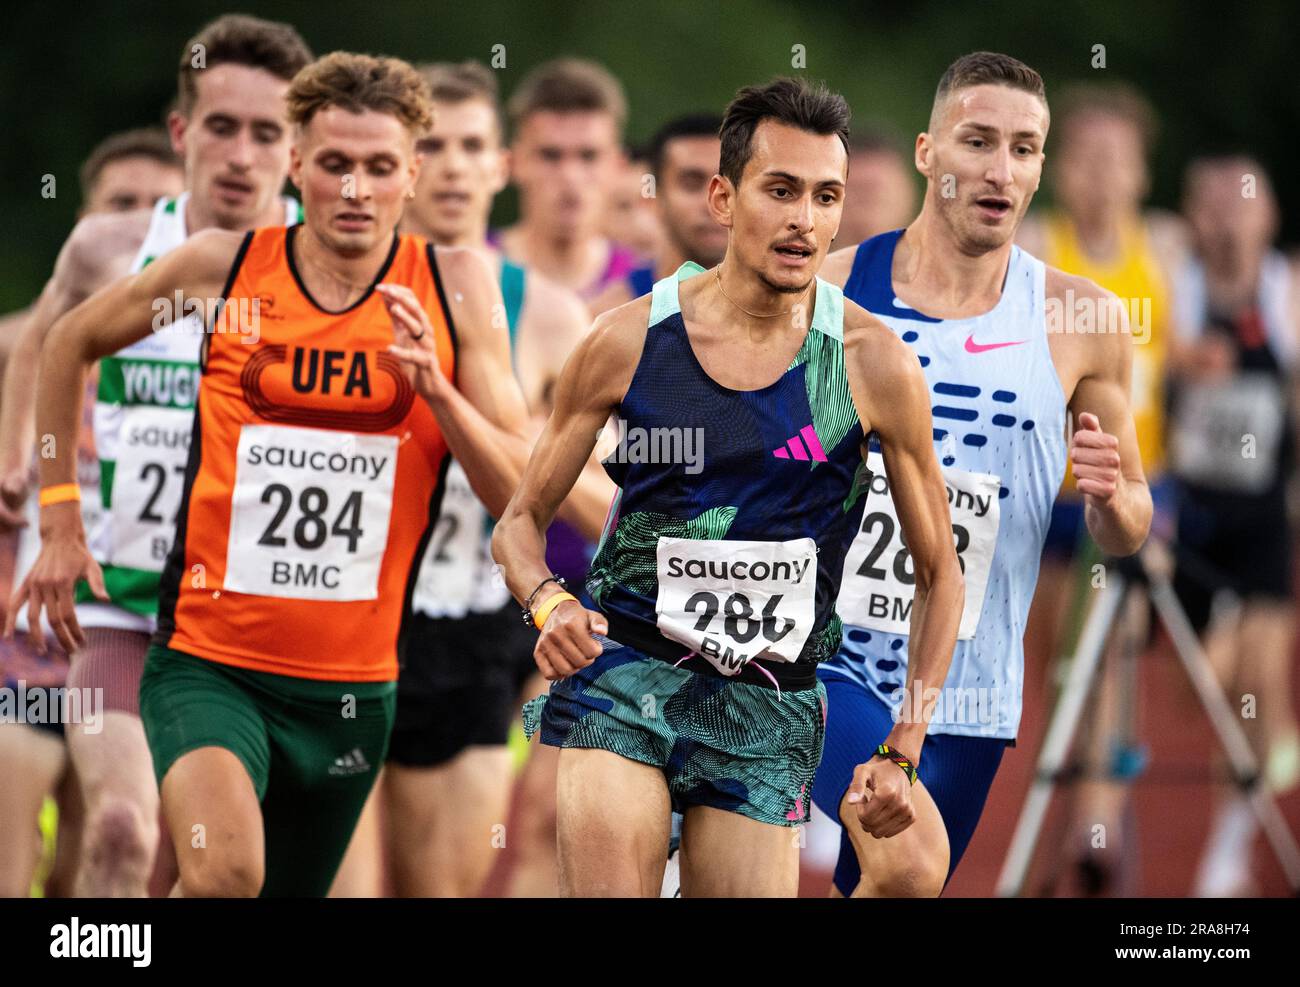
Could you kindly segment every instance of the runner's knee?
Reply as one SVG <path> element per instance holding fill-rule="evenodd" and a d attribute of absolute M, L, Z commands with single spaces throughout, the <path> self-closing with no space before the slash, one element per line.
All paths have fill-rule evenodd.
<path fill-rule="evenodd" d="M 946 860 L 911 859 L 889 868 L 885 873 L 873 875 L 878 894 L 887 897 L 910 898 L 936 897 L 942 892 L 946 878 Z"/>
<path fill-rule="evenodd" d="M 120 796 L 111 796 L 104 799 L 89 812 L 85 827 L 86 857 L 93 864 L 120 871 L 133 870 L 146 870 L 151 866 L 159 835 L 158 820 L 127 799 Z"/>
<path fill-rule="evenodd" d="M 207 848 L 184 856 L 181 862 L 181 885 L 184 897 L 231 898 L 252 898 L 260 894 L 264 880 L 264 865 L 249 853 L 247 847 L 233 845 L 225 850 Z"/>

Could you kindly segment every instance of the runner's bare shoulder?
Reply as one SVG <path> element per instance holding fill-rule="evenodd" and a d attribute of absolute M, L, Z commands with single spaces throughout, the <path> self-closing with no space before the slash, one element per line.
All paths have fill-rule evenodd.
<path fill-rule="evenodd" d="M 182 244 L 152 263 L 144 272 L 154 271 L 167 287 L 184 288 L 192 294 L 215 298 L 223 291 L 230 277 L 235 260 L 248 233 L 214 228 L 209 228 L 193 234 Z"/>
<path fill-rule="evenodd" d="M 557 348 L 566 355 L 578 341 L 587 334 L 592 324 L 592 316 L 578 295 L 570 289 L 543 275 L 529 269 L 520 320 L 521 331 L 527 331 Z"/>
<path fill-rule="evenodd" d="M 856 257 L 859 244 L 853 244 L 829 253 L 817 275 L 822 279 L 834 284 L 841 288 L 845 286 L 851 273 Z"/>
<path fill-rule="evenodd" d="M 1114 307 L 1116 317 L 1124 317 L 1124 307 L 1117 296 L 1112 292 L 1093 281 L 1080 275 L 1069 273 L 1049 265 L 1045 265 L 1045 297 L 1049 304 L 1049 321 L 1051 314 L 1051 304 L 1062 306 L 1062 311 L 1068 311 L 1082 301 L 1090 303 L 1103 312 L 1107 307 Z"/>
<path fill-rule="evenodd" d="M 874 419 L 877 412 L 882 416 L 898 409 L 898 402 L 910 400 L 919 384 L 922 394 L 925 390 L 923 371 L 916 353 L 878 318 L 849 299 L 844 299 L 844 329 L 845 361 L 851 386 L 855 391 L 855 401 L 861 400 L 865 403 L 858 409 Z"/>
<path fill-rule="evenodd" d="M 916 363 L 916 357 L 912 349 L 901 341 L 890 328 L 868 310 L 850 299 L 844 298 L 844 338 L 846 349 L 863 348 L 869 352 L 873 361 L 888 361 L 891 365 L 905 357 Z"/>
<path fill-rule="evenodd" d="M 152 215 L 152 209 L 141 209 L 128 212 L 91 214 L 80 219 L 73 229 L 60 253 L 55 272 L 56 279 L 76 289 L 84 297 L 128 273 L 131 265 L 147 233 Z"/>
<path fill-rule="evenodd" d="M 1062 345 L 1089 353 L 1084 365 L 1094 370 L 1113 365 L 1124 358 L 1126 349 L 1133 343 L 1126 306 L 1116 295 L 1088 278 L 1045 265 L 1046 329 L 1052 347 Z"/>
<path fill-rule="evenodd" d="M 571 381 L 589 395 L 590 399 L 602 404 L 615 405 L 625 396 L 639 363 L 647 335 L 651 304 L 650 296 L 642 296 L 608 311 L 597 317 L 590 331 L 580 342 L 564 369 L 563 377 L 577 376 Z"/>

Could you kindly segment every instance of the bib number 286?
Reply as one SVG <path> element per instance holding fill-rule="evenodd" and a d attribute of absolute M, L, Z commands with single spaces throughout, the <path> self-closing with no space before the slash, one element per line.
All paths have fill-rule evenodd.
<path fill-rule="evenodd" d="M 760 615 L 756 616 L 748 595 L 742 592 L 733 592 L 720 602 L 721 594 L 709 591 L 698 591 L 688 599 L 685 606 L 686 611 L 701 614 L 694 625 L 697 631 L 708 632 L 720 612 L 724 615 L 721 622 L 723 633 L 739 643 L 746 644 L 754 640 L 760 632 L 766 642 L 775 643 L 783 639 L 794 627 L 795 622 L 792 618 L 777 616 L 777 610 L 783 598 L 780 593 L 767 599 Z"/>
<path fill-rule="evenodd" d="M 658 595 L 656 607 L 659 632 L 708 660 L 725 675 L 735 675 L 753 657 L 789 662 L 798 660 L 814 624 L 816 574 L 816 546 L 811 538 L 780 542 L 660 538 L 657 543 Z"/>

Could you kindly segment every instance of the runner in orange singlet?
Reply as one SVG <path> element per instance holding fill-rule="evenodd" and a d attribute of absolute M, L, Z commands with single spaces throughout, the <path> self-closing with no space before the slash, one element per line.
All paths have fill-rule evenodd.
<path fill-rule="evenodd" d="M 404 61 L 336 52 L 301 70 L 287 93 L 290 121 L 298 127 L 290 175 L 303 194 L 305 224 L 246 233 L 203 231 L 135 276 L 101 291 L 54 326 L 46 346 L 75 359 L 43 362 L 38 404 L 41 431 L 55 435 L 57 449 L 73 448 L 81 365 L 149 335 L 160 300 L 204 312 L 171 331 L 206 332 L 202 377 L 175 540 L 162 578 L 159 624 L 141 682 L 141 709 L 186 895 L 324 895 L 385 754 L 393 717 L 401 630 L 419 558 L 438 507 L 449 455 L 455 455 L 487 509 L 499 514 L 517 481 L 526 443 L 524 402 L 511 372 L 507 333 L 491 317 L 502 301 L 491 267 L 471 251 L 435 248 L 419 237 L 393 233 L 420 166 L 414 142 L 430 125 L 429 87 Z M 14 600 L 48 612 L 59 639 L 72 648 L 82 635 L 71 607 L 71 586 L 80 577 L 102 593 L 102 575 L 84 546 L 70 456 L 42 462 L 42 554 Z"/>

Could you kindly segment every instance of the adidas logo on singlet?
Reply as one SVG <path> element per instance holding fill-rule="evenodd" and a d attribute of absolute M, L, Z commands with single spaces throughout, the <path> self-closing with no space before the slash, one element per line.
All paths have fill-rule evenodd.
<path fill-rule="evenodd" d="M 775 458 L 805 461 L 827 462 L 828 458 L 819 440 L 812 424 L 802 427 L 799 433 L 787 440 L 786 445 L 774 450 L 773 454 Z"/>
<path fill-rule="evenodd" d="M 328 772 L 332 776 L 352 776 L 370 771 L 372 769 L 358 746 L 351 751 L 335 758 Z"/>

